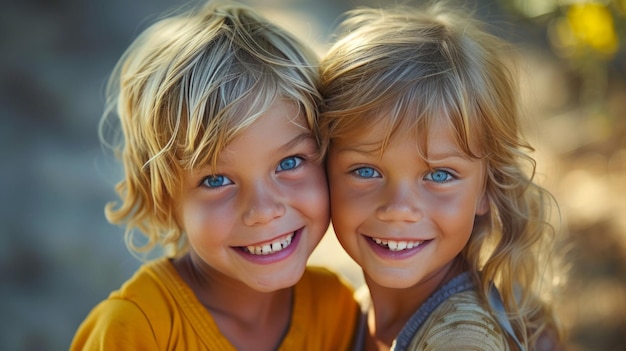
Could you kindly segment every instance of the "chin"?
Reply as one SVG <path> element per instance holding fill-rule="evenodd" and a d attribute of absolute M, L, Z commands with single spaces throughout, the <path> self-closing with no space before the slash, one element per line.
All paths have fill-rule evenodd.
<path fill-rule="evenodd" d="M 403 281 L 386 279 L 382 281 L 376 281 L 376 284 L 382 287 L 392 289 L 403 289 L 411 287 L 414 285 Z"/>
<path fill-rule="evenodd" d="M 304 268 L 298 272 L 279 273 L 279 277 L 267 277 L 269 278 L 258 281 L 251 287 L 258 291 L 263 292 L 271 292 L 291 287 L 295 285 L 301 278 L 304 272 Z"/>
<path fill-rule="evenodd" d="M 398 274 L 394 274 L 389 272 L 378 272 L 378 273 L 369 275 L 369 284 L 373 283 L 381 287 L 392 289 L 403 289 L 412 287 L 421 281 L 415 277 Z"/>

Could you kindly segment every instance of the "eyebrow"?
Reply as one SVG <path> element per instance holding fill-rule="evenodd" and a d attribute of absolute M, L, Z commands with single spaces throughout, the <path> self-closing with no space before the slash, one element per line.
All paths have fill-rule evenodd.
<path fill-rule="evenodd" d="M 465 160 L 472 159 L 469 156 L 457 151 L 453 150 L 445 150 L 439 153 L 431 153 L 428 157 L 426 161 L 431 162 L 442 162 L 448 159 L 453 158 L 457 158 Z M 380 154 L 380 148 L 378 147 L 367 148 L 362 146 L 368 146 L 374 144 L 362 144 L 360 145 L 337 148 L 336 152 L 352 152 L 363 155 L 368 156 Z"/>
<path fill-rule="evenodd" d="M 344 147 L 340 147 L 336 148 L 337 153 L 338 152 L 353 152 L 361 154 L 368 155 L 374 154 L 380 152 L 380 146 L 376 146 L 376 145 L 380 145 L 380 143 L 376 143 L 374 144 L 366 144 L 352 145 Z M 373 146 L 371 147 L 368 146 Z"/>
<path fill-rule="evenodd" d="M 470 157 L 469 156 L 459 152 L 455 151 L 445 151 L 440 153 L 436 153 L 429 155 L 430 161 L 443 161 L 447 159 L 452 158 L 470 159 Z"/>
<path fill-rule="evenodd" d="M 306 131 L 299 134 L 278 148 L 276 152 L 278 154 L 291 152 L 290 151 L 294 148 L 303 143 L 309 140 L 314 141 L 314 137 L 310 131 Z M 194 170 L 194 172 L 199 174 L 209 172 L 219 172 L 210 168 L 210 166 L 205 165 Z M 218 162 L 218 167 L 219 169 L 219 164 L 226 165 L 230 162 L 221 157 Z"/>
<path fill-rule="evenodd" d="M 314 141 L 313 135 L 310 131 L 306 131 L 299 134 L 289 141 L 283 145 L 278 149 L 278 152 L 282 153 L 283 152 L 288 152 L 290 151 L 297 146 L 307 141 L 307 140 L 311 140 Z"/>

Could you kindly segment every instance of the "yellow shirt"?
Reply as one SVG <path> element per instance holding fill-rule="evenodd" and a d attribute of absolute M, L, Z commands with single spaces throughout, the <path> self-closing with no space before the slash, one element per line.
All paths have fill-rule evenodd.
<path fill-rule="evenodd" d="M 235 350 L 228 340 L 221 334 L 210 313 L 197 299 L 190 287 L 186 285 L 168 259 L 160 259 L 142 266 L 135 275 L 118 290 L 111 293 L 109 297 L 94 308 L 80 326 L 72 342 L 70 350 L 215 350 L 220 351 Z M 294 288 L 294 304 L 289 328 L 278 350 L 309 350 L 313 351 L 336 350 L 350 350 L 359 308 L 353 297 L 353 291 L 334 274 L 326 269 L 308 266 L 302 278 Z"/>

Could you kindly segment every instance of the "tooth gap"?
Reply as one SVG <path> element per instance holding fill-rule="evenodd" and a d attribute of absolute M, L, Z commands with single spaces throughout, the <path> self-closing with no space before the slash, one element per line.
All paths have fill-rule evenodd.
<path fill-rule="evenodd" d="M 272 243 L 260 246 L 246 246 L 242 248 L 246 251 L 251 254 L 258 255 L 267 255 L 275 253 L 281 251 L 290 245 L 292 241 L 294 235 L 293 233 L 278 241 Z"/>
<path fill-rule="evenodd" d="M 371 237 L 371 240 L 378 245 L 387 249 L 391 251 L 401 251 L 414 248 L 419 246 L 424 242 L 401 241 L 384 240 L 382 239 Z"/>

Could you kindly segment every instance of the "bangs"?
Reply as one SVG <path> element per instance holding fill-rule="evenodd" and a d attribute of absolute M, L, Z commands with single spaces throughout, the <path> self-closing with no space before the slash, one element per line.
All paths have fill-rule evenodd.
<path fill-rule="evenodd" d="M 224 67 L 219 68 L 231 73 L 222 76 L 221 81 L 201 82 L 189 82 L 189 91 L 182 91 L 180 95 L 185 97 L 189 113 L 180 119 L 183 124 L 178 132 L 174 132 L 178 141 L 176 158 L 183 169 L 192 169 L 198 167 L 210 166 L 215 171 L 220 152 L 244 130 L 251 125 L 277 101 L 282 99 L 293 102 L 299 110 L 304 110 L 309 129 L 313 127 L 312 123 L 316 115 L 316 103 L 313 96 L 306 90 L 293 87 L 293 83 L 286 78 L 291 68 L 286 68 L 286 72 L 279 72 L 275 69 L 268 69 L 265 65 L 261 65 L 250 56 L 239 53 Z M 207 77 L 207 72 L 200 72 L 189 76 Z"/>
<path fill-rule="evenodd" d="M 391 139 L 399 132 L 413 132 L 417 145 L 417 151 L 423 159 L 428 160 L 428 132 L 433 124 L 439 124 L 450 130 L 459 148 L 470 158 L 483 158 L 476 146 L 480 144 L 480 119 L 477 110 L 468 109 L 467 106 L 474 106 L 467 100 L 472 98 L 468 93 L 458 90 L 452 72 L 444 72 L 436 76 L 431 76 L 426 79 L 418 79 L 407 84 L 397 83 L 388 88 L 383 92 L 374 91 L 358 95 L 357 105 L 348 109 L 336 109 L 324 113 L 323 121 L 329 124 L 328 128 L 330 143 L 336 139 L 348 140 L 363 131 L 373 128 L 384 131 L 384 137 L 377 146 L 380 153 L 384 152 Z"/>
<path fill-rule="evenodd" d="M 190 115 L 189 119 L 194 122 L 188 129 L 179 148 L 183 154 L 178 157 L 184 169 L 192 169 L 198 167 L 210 166 L 215 171 L 219 155 L 224 148 L 244 130 L 251 125 L 270 108 L 273 103 L 282 97 L 278 85 L 269 82 L 260 83 L 264 79 L 259 79 L 249 87 L 244 86 L 246 78 L 241 79 L 230 82 L 221 86 L 220 90 L 231 93 L 232 97 L 226 96 L 222 93 L 211 96 L 217 101 L 208 102 L 205 108 L 196 109 L 196 113 Z M 234 93 L 236 89 L 245 90 L 242 92 Z"/>

